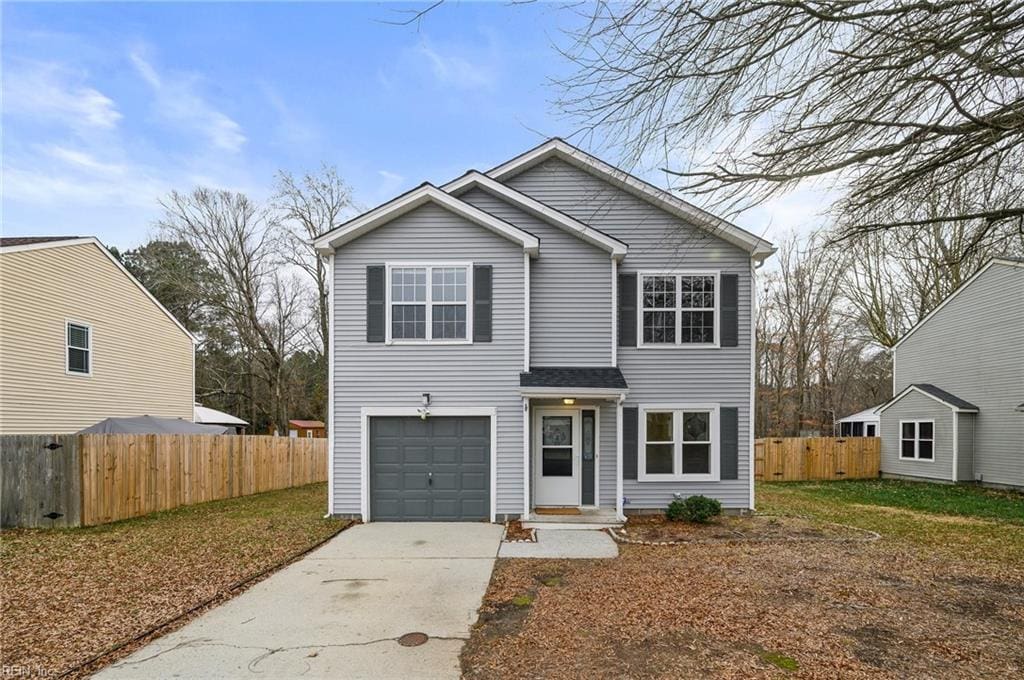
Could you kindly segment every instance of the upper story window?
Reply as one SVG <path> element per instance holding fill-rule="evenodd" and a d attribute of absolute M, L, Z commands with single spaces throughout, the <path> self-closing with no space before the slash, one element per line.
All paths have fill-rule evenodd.
<path fill-rule="evenodd" d="M 900 459 L 906 459 L 930 461 L 934 461 L 934 421 L 928 420 L 921 420 L 917 421 L 900 421 Z"/>
<path fill-rule="evenodd" d="M 91 329 L 90 325 L 68 321 L 66 325 L 66 372 L 70 374 L 91 375 Z"/>
<path fill-rule="evenodd" d="M 641 274 L 639 287 L 640 305 L 640 346 L 718 346 L 718 283 L 719 277 L 717 272 L 688 272 L 676 274 Z"/>
<path fill-rule="evenodd" d="M 468 330 L 471 320 L 471 311 L 468 302 L 472 296 L 470 273 L 472 265 L 468 263 L 438 264 L 388 264 L 388 342 L 469 342 Z"/>
<path fill-rule="evenodd" d="M 638 481 L 715 481 L 719 479 L 718 438 L 718 405 L 705 405 L 653 406 L 641 408 Z"/>

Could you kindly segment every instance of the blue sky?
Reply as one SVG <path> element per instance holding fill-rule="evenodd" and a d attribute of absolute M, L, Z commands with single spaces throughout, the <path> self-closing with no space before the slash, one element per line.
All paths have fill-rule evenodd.
<path fill-rule="evenodd" d="M 300 173 L 326 162 L 336 166 L 363 207 L 372 206 L 423 181 L 444 182 L 471 167 L 487 169 L 553 135 L 571 136 L 574 125 L 554 111 L 549 80 L 570 72 L 554 46 L 576 19 L 573 13 L 544 3 L 518 5 L 451 2 L 431 12 L 417 27 L 384 24 L 404 17 L 400 10 L 425 6 L 376 3 L 354 4 L 7 4 L 2 5 L 3 129 L 3 232 L 7 235 L 52 234 L 96 235 L 108 244 L 128 248 L 147 240 L 160 213 L 157 199 L 172 189 L 187 190 L 198 184 L 228 188 L 266 199 L 278 168 Z M 742 226 L 772 236 L 810 221 L 823 206 L 820 194 L 798 192 L 737 219 Z M 636 171 L 661 186 L 666 182 L 648 168 Z"/>

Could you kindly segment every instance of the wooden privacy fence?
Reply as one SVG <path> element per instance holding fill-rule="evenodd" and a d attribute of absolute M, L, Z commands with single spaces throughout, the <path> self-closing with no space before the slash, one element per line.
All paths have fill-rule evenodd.
<path fill-rule="evenodd" d="M 187 505 L 325 481 L 327 474 L 327 439 L 249 436 L 90 434 L 86 435 L 40 436 L 11 435 L 0 437 L 2 492 L 0 516 L 3 526 L 70 526 L 102 524 Z M 45 518 L 48 513 L 61 513 L 61 518 Z M 45 448 L 51 443 L 61 443 L 60 448 Z"/>
<path fill-rule="evenodd" d="M 759 438 L 755 443 L 755 479 L 766 481 L 790 481 L 877 478 L 880 472 L 880 437 L 852 437 L 842 438 L 824 437 L 802 438 Z"/>

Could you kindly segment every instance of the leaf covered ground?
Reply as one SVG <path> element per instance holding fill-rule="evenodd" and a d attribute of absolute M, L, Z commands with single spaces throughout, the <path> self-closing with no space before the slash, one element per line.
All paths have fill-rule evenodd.
<path fill-rule="evenodd" d="M 774 512 L 800 514 L 881 532 L 883 539 L 868 543 L 791 542 L 767 543 L 707 543 L 662 547 L 623 545 L 618 559 L 581 561 L 499 560 L 471 639 L 462 654 L 463 672 L 469 678 L 571 678 L 788 677 L 801 678 L 1020 677 L 1024 671 L 1024 556 L 1017 518 L 1024 515 L 1024 496 L 1005 495 L 1001 509 L 979 516 L 922 509 L 929 488 L 884 489 L 864 489 L 848 500 L 825 485 L 761 485 L 758 489 L 759 508 Z M 1009 539 L 1000 549 L 993 537 L 1000 531 Z"/>
<path fill-rule="evenodd" d="M 226 591 L 230 587 L 292 557 L 343 528 L 348 522 L 324 518 L 326 484 L 313 485 L 187 507 L 107 525 L 75 529 L 41 530 L 4 530 L 0 536 L 0 650 L 3 668 L 24 669 L 32 674 L 54 676 L 69 670 L 89 658 Z"/>

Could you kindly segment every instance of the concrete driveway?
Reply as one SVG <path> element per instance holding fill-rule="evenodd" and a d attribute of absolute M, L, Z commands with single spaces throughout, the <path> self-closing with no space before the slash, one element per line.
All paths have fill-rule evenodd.
<path fill-rule="evenodd" d="M 458 655 L 477 616 L 500 543 L 502 526 L 478 523 L 373 523 L 349 529 L 321 548 L 177 631 L 160 638 L 95 676 L 101 678 L 291 678 L 298 677 L 371 678 L 459 678 Z M 426 633 L 429 641 L 419 646 L 400 646 L 399 637 L 412 632 Z"/>

